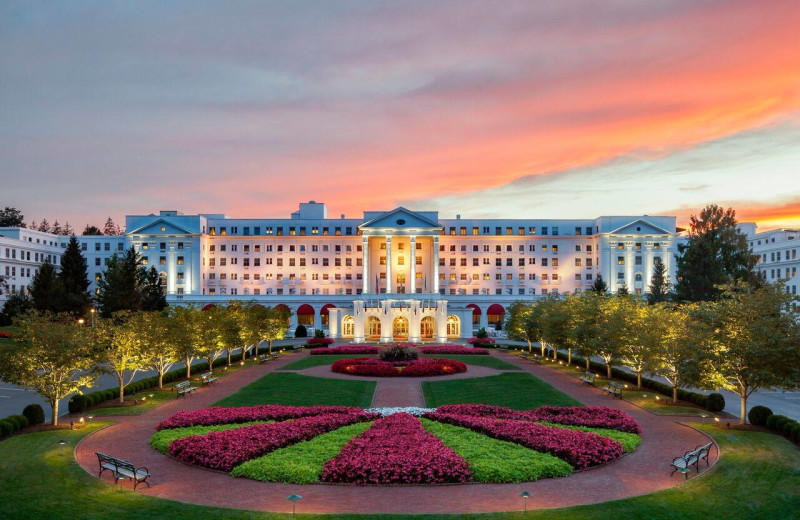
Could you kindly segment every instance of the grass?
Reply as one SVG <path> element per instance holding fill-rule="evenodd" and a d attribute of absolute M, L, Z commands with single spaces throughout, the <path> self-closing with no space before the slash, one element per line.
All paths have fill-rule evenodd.
<path fill-rule="evenodd" d="M 551 455 L 534 451 L 514 443 L 493 439 L 465 428 L 424 419 L 421 419 L 424 428 L 437 437 L 457 454 L 468 462 L 475 482 L 524 482 L 533 481 L 543 478 L 565 476 L 572 473 L 572 468 L 569 463 Z"/>
<path fill-rule="evenodd" d="M 484 366 L 501 370 L 521 370 L 520 368 L 507 362 L 493 356 L 471 355 L 450 355 L 439 354 L 435 355 L 424 355 L 421 357 L 434 358 L 445 358 L 460 361 L 469 365 L 477 365 Z M 330 365 L 336 361 L 343 359 L 351 359 L 359 357 L 378 357 L 376 356 L 352 355 L 337 355 L 323 356 L 317 355 L 313 356 L 309 355 L 285 366 L 278 370 L 287 370 L 291 371 L 300 370 L 323 365 Z"/>
<path fill-rule="evenodd" d="M 797 517 L 797 505 L 800 501 L 800 450 L 782 437 L 764 432 L 724 430 L 707 423 L 692 425 L 712 435 L 721 447 L 723 457 L 709 474 L 672 489 L 629 499 L 584 506 L 537 511 L 457 516 L 477 520 L 603 520 L 610 518 L 646 518 L 656 520 L 717 520 L 737 518 L 752 520 L 786 520 Z M 0 443 L 0 517 L 18 520 L 37 520 L 43 518 L 69 518 L 73 520 L 139 520 L 143 518 L 178 520 L 235 520 L 272 519 L 291 520 L 287 513 L 265 513 L 200 506 L 150 497 L 101 482 L 78 466 L 72 457 L 72 448 L 83 437 L 108 423 L 96 422 L 82 429 L 41 432 L 9 437 Z M 364 520 L 381 516 L 388 520 L 423 519 L 452 520 L 456 516 L 434 515 L 299 515 L 306 519 L 335 520 Z M 62 452 L 58 444 L 59 439 L 67 440 L 68 449 Z M 302 502 L 297 508 L 302 513 Z M 276 504 L 276 509 L 286 505 Z"/>
<path fill-rule="evenodd" d="M 149 443 L 151 447 L 165 454 L 169 445 L 174 440 L 185 437 L 195 435 L 204 435 L 208 433 L 233 429 L 255 424 L 260 424 L 271 421 L 254 421 L 250 422 L 204 426 L 193 426 L 159 430 L 150 437 Z"/>
<path fill-rule="evenodd" d="M 323 405 L 340 405 L 367 408 L 371 404 L 376 384 L 372 381 L 348 380 L 310 377 L 292 373 L 270 373 L 215 403 L 215 405 L 232 407 L 262 404 L 279 404 L 300 406 Z"/>
<path fill-rule="evenodd" d="M 175 398 L 176 394 L 172 391 L 152 389 L 148 391 L 143 391 L 133 395 L 125 395 L 125 402 L 140 401 L 138 405 L 118 406 L 104 406 L 95 408 L 91 408 L 85 411 L 85 415 L 91 415 L 98 417 L 121 415 L 140 415 L 166 402 Z M 118 403 L 118 397 L 111 401 Z M 145 401 L 141 401 L 143 397 L 147 397 Z M 153 398 L 149 398 L 150 394 L 152 394 Z"/>
<path fill-rule="evenodd" d="M 311 484 L 320 480 L 325 462 L 335 457 L 352 438 L 362 433 L 371 426 L 372 422 L 365 422 L 343 427 L 316 437 L 308 441 L 301 442 L 272 452 L 264 456 L 246 462 L 234 468 L 231 472 L 232 476 L 243 477 L 270 482 L 279 482 L 299 484 Z"/>
<path fill-rule="evenodd" d="M 610 438 L 620 443 L 626 453 L 633 452 L 641 442 L 641 437 L 637 434 L 610 429 L 578 426 L 564 425 L 546 422 L 539 422 L 539 424 L 568 429 L 593 433 Z"/>
<path fill-rule="evenodd" d="M 423 381 L 422 387 L 427 407 L 436 407 L 447 404 L 469 403 L 498 405 L 520 410 L 525 410 L 544 405 L 556 405 L 565 406 L 582 404 L 529 373 L 509 372 L 494 376 L 444 381 Z"/>

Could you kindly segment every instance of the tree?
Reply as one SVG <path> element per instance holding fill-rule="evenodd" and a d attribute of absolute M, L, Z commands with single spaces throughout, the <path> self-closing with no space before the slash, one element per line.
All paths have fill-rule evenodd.
<path fill-rule="evenodd" d="M 747 398 L 759 388 L 794 389 L 800 387 L 800 328 L 797 321 L 797 314 L 792 307 L 796 298 L 785 291 L 784 283 L 772 283 L 756 288 L 744 282 L 724 286 L 718 300 L 701 306 L 699 315 L 705 331 L 705 335 L 713 349 L 713 382 L 739 395 L 741 406 L 740 423 L 746 423 Z"/>
<path fill-rule="evenodd" d="M 615 298 L 598 298 L 599 305 L 598 322 L 599 333 L 588 341 L 594 345 L 593 349 L 599 357 L 603 359 L 606 365 L 608 378 L 612 378 L 612 361 L 622 353 L 622 347 L 627 343 L 627 334 L 628 318 L 625 313 L 627 307 L 622 303 L 628 300 L 626 295 Z"/>
<path fill-rule="evenodd" d="M 231 367 L 231 359 L 232 351 L 242 346 L 243 324 L 241 316 L 243 309 L 241 305 L 238 301 L 233 300 L 229 302 L 227 306 L 221 310 L 219 318 L 219 324 L 220 344 L 224 347 L 227 360 L 227 365 Z"/>
<path fill-rule="evenodd" d="M 725 210 L 716 205 L 708 205 L 701 211 L 699 217 L 692 216 L 687 242 L 679 245 L 679 252 L 676 256 L 678 282 L 675 287 L 677 296 L 682 301 L 704 301 L 716 299 L 719 295 L 719 287 L 724 284 L 745 281 L 756 286 L 761 284 L 761 278 L 755 270 L 757 260 L 748 245 L 747 235 L 739 229 L 734 209 L 729 208 Z"/>
<path fill-rule="evenodd" d="M 169 318 L 160 312 L 138 312 L 131 317 L 132 325 L 140 331 L 141 339 L 144 343 L 149 364 L 157 373 L 159 389 L 163 388 L 163 377 L 180 358 L 175 345 L 172 340 L 174 333 L 171 329 L 176 325 L 175 320 Z"/>
<path fill-rule="evenodd" d="M 651 371 L 654 367 L 654 356 L 653 341 L 650 337 L 652 330 L 648 325 L 652 314 L 660 310 L 645 304 L 637 298 L 627 297 L 619 301 L 620 309 L 627 318 L 622 331 L 622 340 L 619 352 L 619 358 L 622 364 L 637 374 L 637 389 L 641 389 L 642 383 L 642 374 Z"/>
<path fill-rule="evenodd" d="M 586 366 L 586 370 L 590 371 L 590 358 L 597 353 L 593 339 L 603 332 L 599 329 L 599 303 L 604 297 L 604 293 L 590 292 L 575 295 L 571 300 L 570 311 L 571 309 L 571 326 L 569 330 L 570 342 L 578 347 L 577 348 L 585 358 Z"/>
<path fill-rule="evenodd" d="M 608 287 L 604 280 L 600 274 L 598 274 L 593 283 L 590 290 L 600 295 L 605 295 L 608 291 Z"/>
<path fill-rule="evenodd" d="M 186 378 L 191 377 L 191 365 L 197 354 L 197 350 L 195 339 L 195 321 L 194 314 L 200 311 L 195 307 L 189 306 L 185 307 L 179 306 L 170 308 L 171 316 L 169 334 L 170 341 L 175 349 L 177 357 L 184 361 L 186 370 Z"/>
<path fill-rule="evenodd" d="M 145 311 L 162 311 L 166 308 L 167 304 L 165 292 L 166 287 L 161 286 L 161 279 L 159 274 L 152 265 L 146 272 L 142 288 L 141 309 Z"/>
<path fill-rule="evenodd" d="M 119 402 L 124 403 L 125 388 L 133 379 L 139 370 L 147 367 L 149 363 L 148 357 L 147 346 L 138 328 L 139 322 L 130 311 L 118 311 L 113 314 L 110 319 L 100 319 L 93 329 L 95 333 L 95 345 L 98 356 L 98 361 L 103 364 L 105 370 L 115 375 L 119 383 Z"/>
<path fill-rule="evenodd" d="M 62 235 L 66 236 L 70 236 L 74 235 L 74 231 L 68 221 L 67 221 L 64 226 L 62 231 Z"/>
<path fill-rule="evenodd" d="M 108 217 L 103 229 L 103 234 L 111 236 L 116 235 L 122 235 L 121 231 L 118 225 L 115 224 L 111 217 Z"/>
<path fill-rule="evenodd" d="M 515 301 L 509 308 L 507 312 L 507 317 L 506 330 L 509 339 L 527 342 L 529 352 L 532 352 L 532 343 L 542 339 L 542 332 L 541 321 L 534 305 L 529 304 L 522 301 Z M 544 345 L 542 341 L 542 350 Z"/>
<path fill-rule="evenodd" d="M 90 284 L 88 277 L 87 262 L 80 249 L 79 244 L 75 236 L 71 236 L 62 256 L 61 267 L 58 277 L 64 291 L 62 310 L 77 315 L 85 315 L 89 310 L 91 299 L 88 289 Z"/>
<path fill-rule="evenodd" d="M 616 294 L 619 296 L 628 296 L 630 293 L 626 284 L 621 284 L 623 285 L 619 286 Z"/>
<path fill-rule="evenodd" d="M 6 206 L 3 210 L 0 210 L 0 227 L 26 227 L 24 221 L 24 216 L 21 211 L 13 207 Z"/>
<path fill-rule="evenodd" d="M 567 299 L 554 295 L 552 295 L 547 298 L 539 301 L 542 303 L 541 313 L 542 331 L 542 339 L 553 347 L 553 356 L 554 362 L 557 358 L 557 353 L 559 348 L 564 348 L 571 349 L 569 338 L 569 325 L 570 317 Z"/>
<path fill-rule="evenodd" d="M 58 220 L 55 220 L 50 232 L 56 235 L 60 235 L 63 233 L 63 229 L 59 223 Z"/>
<path fill-rule="evenodd" d="M 35 309 L 41 312 L 47 312 L 56 313 L 60 312 L 63 307 L 64 299 L 64 288 L 53 264 L 46 260 L 39 268 L 38 271 L 33 278 L 29 287 L 29 293 L 33 302 Z"/>
<path fill-rule="evenodd" d="M 100 229 L 95 226 L 91 226 L 87 224 L 84 229 L 82 233 L 83 236 L 93 236 L 102 235 L 102 233 Z"/>
<path fill-rule="evenodd" d="M 664 262 L 659 261 L 654 264 L 654 270 L 646 297 L 649 304 L 652 304 L 669 301 L 671 298 L 672 285 L 667 272 Z"/>
<path fill-rule="evenodd" d="M 199 354 L 205 357 L 209 366 L 209 371 L 213 371 L 213 362 L 217 358 L 224 352 L 225 348 L 222 331 L 223 329 L 224 310 L 214 306 L 194 314 L 194 324 L 193 329 L 195 340 L 195 344 L 198 350 Z"/>
<path fill-rule="evenodd" d="M 649 335 L 648 340 L 653 353 L 653 373 L 664 378 L 671 385 L 673 404 L 678 402 L 678 387 L 698 385 L 702 383 L 703 374 L 708 374 L 708 351 L 694 317 L 696 306 L 691 304 L 672 306 L 663 303 L 654 305 L 648 320 Z"/>
<path fill-rule="evenodd" d="M 258 314 L 262 315 L 259 326 L 259 337 L 261 341 L 268 341 L 268 353 L 272 355 L 272 349 L 273 341 L 281 339 L 284 337 L 288 329 L 290 314 L 284 307 L 256 307 Z"/>
<path fill-rule="evenodd" d="M 25 314 L 34 308 L 33 302 L 29 295 L 21 292 L 15 292 L 8 296 L 2 310 L 2 314 L 6 316 L 9 320 Z"/>
<path fill-rule="evenodd" d="M 110 259 L 106 268 L 97 284 L 99 291 L 97 299 L 100 306 L 102 316 L 108 318 L 114 313 L 125 310 L 130 311 L 136 311 L 142 309 L 142 288 L 145 277 L 145 271 L 141 267 L 141 258 L 132 245 L 121 258 L 114 254 Z"/>
<path fill-rule="evenodd" d="M 51 227 L 47 219 L 45 217 L 39 224 L 37 230 L 41 232 L 45 232 L 47 233 L 51 232 Z"/>
<path fill-rule="evenodd" d="M 17 336 L 18 341 L 0 350 L 0 370 L 5 382 L 31 388 L 48 401 L 52 412 L 52 425 L 58 425 L 59 401 L 76 392 L 80 393 L 83 388 L 91 386 L 95 380 L 94 365 L 90 345 L 76 321 L 70 316 L 57 316 L 47 313 L 42 314 L 31 312 L 14 321 L 20 330 Z"/>

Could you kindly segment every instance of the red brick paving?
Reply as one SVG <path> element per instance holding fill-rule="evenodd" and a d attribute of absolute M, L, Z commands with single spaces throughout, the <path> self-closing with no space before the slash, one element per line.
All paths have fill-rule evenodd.
<path fill-rule="evenodd" d="M 200 504 L 245 509 L 288 512 L 292 510 L 286 496 L 296 492 L 304 497 L 298 505 L 298 513 L 456 513 L 516 510 L 522 508 L 518 494 L 524 490 L 532 492 L 529 508 L 546 508 L 588 504 L 646 494 L 680 484 L 682 478 L 677 474 L 671 477 L 669 464 L 673 457 L 709 440 L 705 435 L 679 423 L 682 418 L 653 415 L 627 402 L 611 398 L 565 374 L 542 367 L 531 365 L 506 354 L 493 354 L 513 363 L 588 405 L 604 405 L 622 409 L 639 421 L 644 430 L 642 443 L 636 451 L 606 466 L 574 474 L 568 477 L 521 484 L 469 484 L 449 486 L 365 487 L 323 485 L 288 485 L 233 478 L 227 475 L 183 464 L 159 453 L 149 447 L 148 440 L 157 423 L 178 410 L 203 408 L 292 360 L 297 356 L 233 373 L 223 378 L 214 386 L 200 390 L 188 398 L 171 401 L 141 416 L 118 417 L 119 422 L 84 438 L 75 450 L 78 463 L 91 473 L 97 474 L 96 451 L 105 452 L 148 467 L 151 472 L 151 488 L 138 488 L 142 494 Z M 397 379 L 397 384 L 419 388 L 419 380 Z M 716 462 L 717 452 L 713 450 L 711 463 Z M 103 479 L 112 482 L 107 472 Z"/>

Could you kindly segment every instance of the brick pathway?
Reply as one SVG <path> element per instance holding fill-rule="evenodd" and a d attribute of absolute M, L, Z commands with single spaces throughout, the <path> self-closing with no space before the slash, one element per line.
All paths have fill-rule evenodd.
<path fill-rule="evenodd" d="M 365 487 L 327 485 L 288 485 L 233 478 L 225 474 L 186 465 L 163 455 L 150 448 L 147 442 L 157 423 L 178 410 L 203 408 L 290 361 L 297 359 L 296 355 L 275 362 L 246 369 L 222 378 L 217 385 L 202 389 L 186 399 L 171 401 L 141 416 L 118 417 L 119 422 L 85 438 L 75 449 L 77 462 L 92 474 L 97 474 L 96 451 L 106 452 L 148 467 L 152 473 L 151 488 L 139 488 L 142 494 L 206 505 L 269 511 L 291 511 L 291 505 L 285 498 L 294 492 L 304 497 L 298 504 L 298 513 L 456 513 L 519 510 L 522 506 L 518 494 L 525 489 L 533 494 L 528 508 L 546 508 L 588 504 L 646 494 L 680 484 L 682 478 L 677 474 L 671 477 L 669 463 L 673 457 L 709 440 L 705 435 L 679 423 L 682 419 L 696 422 L 697 418 L 656 416 L 629 403 L 611 398 L 565 374 L 542 367 L 531 365 L 504 353 L 493 353 L 533 374 L 588 405 L 604 405 L 622 409 L 638 420 L 644 429 L 643 442 L 636 451 L 606 466 L 574 474 L 568 477 L 521 484 L 471 484 L 447 486 Z M 419 380 L 396 379 L 398 385 L 419 386 Z M 712 450 L 712 464 L 716 462 L 717 452 Z M 107 472 L 103 479 L 112 483 Z M 127 482 L 121 486 L 131 488 Z"/>

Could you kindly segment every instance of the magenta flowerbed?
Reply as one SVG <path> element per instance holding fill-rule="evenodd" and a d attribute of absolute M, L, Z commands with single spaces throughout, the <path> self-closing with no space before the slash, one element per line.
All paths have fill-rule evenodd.
<path fill-rule="evenodd" d="M 455 345 L 444 345 L 438 346 L 427 346 L 418 348 L 419 351 L 424 354 L 436 354 L 459 355 L 489 355 L 489 351 L 482 348 L 466 347 Z"/>
<path fill-rule="evenodd" d="M 354 375 L 380 377 L 417 377 L 449 375 L 468 371 L 465 363 L 450 359 L 422 358 L 413 361 L 393 362 L 384 361 L 376 358 L 365 357 L 350 359 L 338 360 L 331 365 L 332 372 Z"/>
<path fill-rule="evenodd" d="M 245 426 L 241 428 L 179 438 L 169 444 L 168 451 L 172 456 L 182 461 L 216 470 L 229 471 L 234 467 L 244 462 L 264 455 L 275 450 L 303 441 L 311 439 L 321 434 L 355 423 L 375 419 L 379 415 L 362 411 L 355 413 L 339 413 L 302 417 L 291 421 Z"/>
<path fill-rule="evenodd" d="M 302 407 L 278 405 L 258 405 L 232 408 L 214 407 L 203 409 L 177 412 L 157 425 L 156 430 L 194 426 L 206 426 L 257 421 L 282 421 L 310 416 L 338 414 L 354 414 L 362 412 L 360 408 L 341 406 L 314 406 Z"/>
<path fill-rule="evenodd" d="M 347 346 L 314 348 L 310 350 L 310 355 L 352 355 L 375 354 L 379 354 L 379 347 L 366 345 L 349 345 Z"/>
<path fill-rule="evenodd" d="M 498 406 L 475 404 L 461 404 L 457 405 L 445 405 L 438 408 L 436 412 L 459 415 L 466 415 L 501 419 L 522 420 L 538 422 L 548 422 L 565 425 L 612 429 L 620 431 L 639 434 L 643 431 L 637 421 L 621 410 L 606 407 L 594 406 L 544 406 L 528 411 L 520 411 Z"/>
<path fill-rule="evenodd" d="M 618 441 L 592 433 L 536 424 L 526 420 L 501 420 L 484 417 L 437 412 L 424 414 L 425 418 L 470 429 L 496 439 L 512 442 L 536 451 L 548 453 L 564 460 L 576 468 L 584 469 L 611 461 L 621 456 L 624 452 L 623 446 Z"/>
<path fill-rule="evenodd" d="M 415 484 L 458 483 L 470 480 L 471 473 L 467 462 L 436 437 L 425 430 L 418 419 L 406 413 L 396 413 L 376 421 L 361 435 L 352 440 L 332 459 L 325 463 L 322 475 L 322 481 L 340 483 L 351 483 L 363 485 L 378 484 Z"/>

